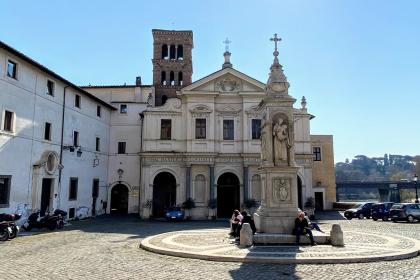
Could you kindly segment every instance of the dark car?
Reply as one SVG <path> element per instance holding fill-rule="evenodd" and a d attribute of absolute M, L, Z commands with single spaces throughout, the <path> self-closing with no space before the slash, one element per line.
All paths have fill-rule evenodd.
<path fill-rule="evenodd" d="M 170 220 L 176 221 L 180 221 L 184 220 L 184 212 L 181 207 L 168 207 L 170 208 L 166 209 L 165 216 L 168 221 L 172 221 Z"/>
<path fill-rule="evenodd" d="M 351 220 L 353 218 L 357 218 L 362 219 L 365 217 L 369 219 L 371 215 L 371 211 L 372 205 L 375 203 L 367 202 L 365 203 L 359 203 L 355 205 L 350 209 L 349 209 L 344 212 L 344 216 L 349 220 Z"/>
<path fill-rule="evenodd" d="M 415 219 L 420 220 L 420 204 L 416 203 L 401 203 L 399 204 L 394 204 L 391 209 L 390 212 L 390 216 L 393 222 L 402 221 L 406 221 L 412 223 Z"/>
<path fill-rule="evenodd" d="M 376 220 L 381 219 L 384 221 L 388 221 L 388 220 L 390 216 L 390 211 L 391 207 L 395 204 L 392 202 L 385 202 L 383 203 L 378 203 L 373 205 L 371 209 L 371 216 L 374 221 L 378 221 Z"/>

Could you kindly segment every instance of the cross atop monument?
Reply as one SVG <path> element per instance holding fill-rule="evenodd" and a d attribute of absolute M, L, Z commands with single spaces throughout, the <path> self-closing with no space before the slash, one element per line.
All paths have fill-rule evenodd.
<path fill-rule="evenodd" d="M 277 42 L 280 42 L 281 40 L 282 39 L 277 37 L 277 33 L 275 33 L 274 36 L 274 38 L 270 38 L 270 41 L 274 41 L 275 45 L 275 51 L 277 51 Z"/>
<path fill-rule="evenodd" d="M 225 51 L 228 52 L 229 52 L 229 44 L 233 41 L 230 41 L 227 37 L 224 42 L 223 40 L 223 42 L 225 45 Z"/>

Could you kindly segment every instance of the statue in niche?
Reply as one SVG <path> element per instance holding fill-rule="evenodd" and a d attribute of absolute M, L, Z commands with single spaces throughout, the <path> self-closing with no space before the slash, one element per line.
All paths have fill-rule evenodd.
<path fill-rule="evenodd" d="M 267 128 L 266 130 L 267 122 L 264 121 L 261 128 L 261 160 L 263 161 L 267 161 L 269 157 L 269 147 L 270 143 L 269 139 L 266 139 L 270 136 L 267 133 Z"/>
<path fill-rule="evenodd" d="M 274 128 L 273 126 L 274 146 L 274 158 L 275 162 L 284 162 L 288 163 L 288 152 L 291 147 L 288 132 L 288 127 L 282 118 L 279 118 L 275 123 Z"/>

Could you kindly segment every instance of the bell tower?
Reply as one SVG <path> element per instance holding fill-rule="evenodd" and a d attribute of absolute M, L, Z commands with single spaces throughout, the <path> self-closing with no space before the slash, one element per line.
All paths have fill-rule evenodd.
<path fill-rule="evenodd" d="M 153 47 L 154 49 L 152 62 L 153 64 L 153 84 L 155 88 L 155 106 L 160 106 L 164 104 L 168 98 L 176 97 L 176 91 L 187 85 L 191 84 L 193 71 L 192 66 L 193 32 L 189 30 L 183 31 L 153 29 L 152 31 L 154 43 Z"/>

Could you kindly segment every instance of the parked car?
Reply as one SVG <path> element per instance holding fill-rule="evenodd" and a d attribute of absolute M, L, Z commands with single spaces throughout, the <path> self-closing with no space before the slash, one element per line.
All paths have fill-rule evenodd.
<path fill-rule="evenodd" d="M 375 204 L 371 202 L 367 202 L 365 203 L 359 203 L 355 205 L 350 209 L 349 209 L 344 212 L 344 216 L 349 220 L 351 220 L 353 218 L 357 218 L 362 219 L 365 217 L 369 219 L 371 215 L 371 210 L 373 204 Z"/>
<path fill-rule="evenodd" d="M 401 221 L 404 220 L 411 223 L 414 222 L 415 219 L 420 220 L 420 204 L 416 203 L 402 203 L 398 204 L 394 204 L 391 209 L 390 212 L 390 216 L 393 222 Z"/>
<path fill-rule="evenodd" d="M 180 221 L 184 220 L 184 216 L 185 216 L 184 212 L 181 207 L 170 207 L 166 210 L 165 215 L 166 219 L 169 221 L 173 220 L 174 221 Z"/>
<path fill-rule="evenodd" d="M 391 207 L 395 204 L 392 202 L 385 202 L 383 203 L 378 203 L 373 205 L 371 209 L 371 216 L 374 221 L 378 221 L 376 220 L 381 219 L 384 221 L 388 221 L 388 220 L 390 216 L 390 211 Z"/>

